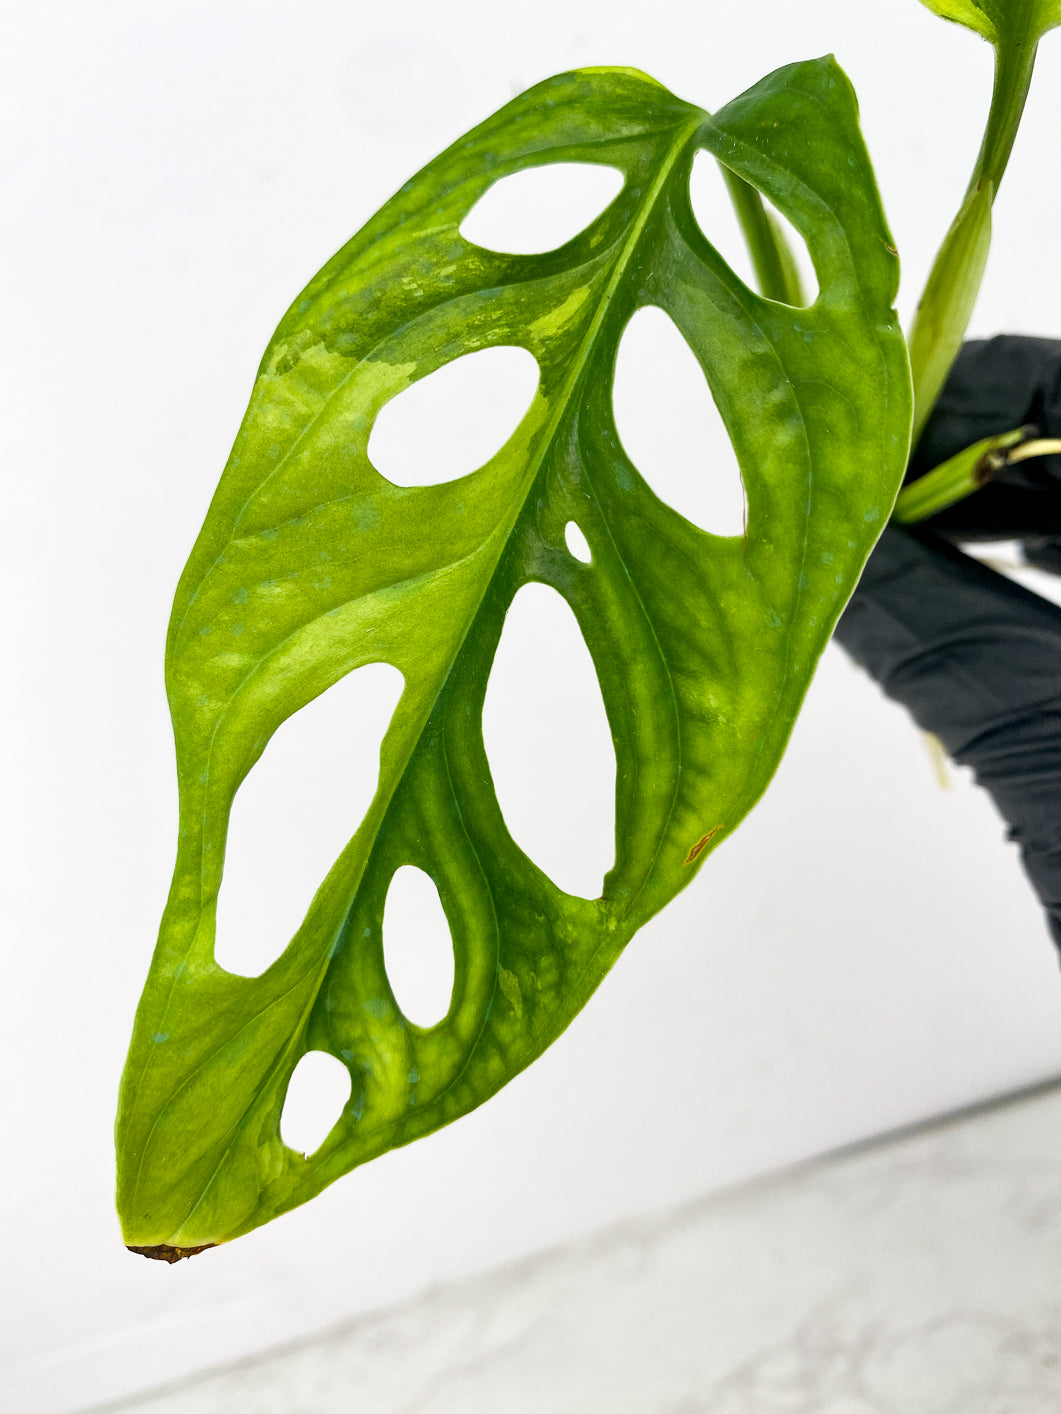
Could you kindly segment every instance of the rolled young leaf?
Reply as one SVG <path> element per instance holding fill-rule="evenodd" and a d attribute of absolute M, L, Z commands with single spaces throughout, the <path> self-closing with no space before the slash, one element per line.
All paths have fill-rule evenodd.
<path fill-rule="evenodd" d="M 952 366 L 976 304 L 990 251 L 994 187 L 989 181 L 970 192 L 946 236 L 929 275 L 910 334 L 909 348 L 914 381 L 916 407 L 914 437 L 921 431 L 921 422 L 931 412 Z"/>
<path fill-rule="evenodd" d="M 1050 29 L 1061 23 L 1061 0 L 921 0 L 933 12 L 969 28 L 988 40 L 995 48 L 995 75 L 988 121 L 963 203 L 939 249 L 917 309 L 909 340 L 914 392 L 914 442 L 918 440 L 960 349 L 976 300 L 987 262 L 991 238 L 992 208 L 1009 159 L 1030 87 L 1039 39 Z"/>
<path fill-rule="evenodd" d="M 547 81 L 515 100 L 417 174 L 315 278 L 286 314 L 265 355 L 236 444 L 177 592 L 166 654 L 182 813 L 175 875 L 123 1078 L 118 1119 L 119 1208 L 127 1243 L 162 1257 L 230 1239 L 305 1201 L 352 1167 L 441 1126 L 481 1103 L 545 1049 L 580 1009 L 636 930 L 678 892 L 760 796 L 777 764 L 814 666 L 891 507 L 906 461 L 910 419 L 909 367 L 892 307 L 898 272 L 846 78 L 828 57 L 777 71 L 712 118 L 632 70 L 583 70 Z M 214 963 L 214 922 L 232 797 L 281 722 L 353 669 L 377 661 L 397 666 L 406 685 L 382 746 L 378 793 L 281 956 L 257 979 L 231 975 Z M 617 756 L 616 861 L 597 900 L 565 894 L 513 842 L 496 799 L 480 728 L 484 693 L 507 608 L 525 582 L 551 584 L 573 608 L 597 672 Z M 735 444 L 748 498 L 747 534 L 725 539 L 700 531 L 654 496 L 619 444 L 610 397 L 618 343 L 633 312 L 654 303 L 671 315 L 698 359 Z M 503 344 L 528 348 L 541 366 L 537 397 L 504 448 L 485 466 L 456 482 L 400 489 L 368 461 L 368 434 L 387 399 L 461 354 Z M 689 167 L 702 147 L 766 195 L 808 242 L 822 294 L 809 310 L 766 301 L 743 286 L 697 227 L 689 204 Z M 555 161 L 611 163 L 625 176 L 619 197 L 573 241 L 543 256 L 500 255 L 468 243 L 458 228 L 489 185 L 513 172 Z M 449 1015 L 427 1030 L 401 1014 L 384 970 L 382 915 L 389 882 L 402 865 L 418 865 L 436 883 L 454 939 L 455 983 Z M 308 1159 L 283 1145 L 278 1121 L 295 1064 L 313 1048 L 339 1058 L 352 1075 L 352 1099 L 326 1140 Z M 563 537 L 570 520 L 586 535 L 592 562 L 573 559 Z"/>

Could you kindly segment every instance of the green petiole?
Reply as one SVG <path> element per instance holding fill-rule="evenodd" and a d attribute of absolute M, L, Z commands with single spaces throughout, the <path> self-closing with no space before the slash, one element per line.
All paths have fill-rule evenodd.
<path fill-rule="evenodd" d="M 995 35 L 995 76 L 992 98 L 984 136 L 963 203 L 938 252 L 917 309 L 909 338 L 914 394 L 913 445 L 917 442 L 959 350 L 980 289 L 990 244 L 992 205 L 1010 156 L 1030 86 L 1040 31 L 1029 22 L 1024 33 Z"/>
<path fill-rule="evenodd" d="M 892 520 L 900 524 L 913 524 L 929 518 L 976 491 L 1005 467 L 1033 457 L 1061 453 L 1061 439 L 1031 439 L 1032 428 L 1025 427 L 983 439 L 966 448 L 903 489 L 896 500 Z"/>
<path fill-rule="evenodd" d="M 794 255 L 777 221 L 771 217 L 758 191 L 729 168 L 719 164 L 751 258 L 760 293 L 766 298 L 797 307 L 802 307 L 807 303 Z"/>
<path fill-rule="evenodd" d="M 897 498 L 891 519 L 900 524 L 912 524 L 925 520 L 977 490 L 989 480 L 1006 464 L 1008 451 L 1029 439 L 1030 429 L 1020 428 L 983 439 L 967 447 L 903 489 Z"/>

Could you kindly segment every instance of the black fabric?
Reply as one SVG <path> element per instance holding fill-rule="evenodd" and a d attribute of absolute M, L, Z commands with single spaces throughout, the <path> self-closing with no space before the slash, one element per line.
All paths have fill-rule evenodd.
<path fill-rule="evenodd" d="M 1061 438 L 1061 341 L 1001 334 L 990 340 L 965 343 L 911 458 L 906 481 L 914 480 L 975 441 L 1025 425 L 1036 427 L 1039 437 Z M 956 541 L 1061 537 L 1061 454 L 1016 463 L 972 495 L 931 519 L 932 531 Z"/>
<path fill-rule="evenodd" d="M 1045 911 L 1052 938 L 1061 950 L 1061 609 L 961 553 L 950 540 L 1024 538 L 1026 558 L 1047 568 L 1061 571 L 1061 456 L 1033 460 L 1007 470 L 999 480 L 911 533 L 892 526 L 885 531 L 836 630 L 836 639 L 923 728 L 937 735 L 957 762 L 970 766 L 1008 824 L 1010 837 L 1019 844 L 1026 873 Z M 1032 421 L 1048 436 L 1061 436 L 1061 341 L 1003 337 L 966 346 L 911 463 L 911 478 L 984 436 Z"/>

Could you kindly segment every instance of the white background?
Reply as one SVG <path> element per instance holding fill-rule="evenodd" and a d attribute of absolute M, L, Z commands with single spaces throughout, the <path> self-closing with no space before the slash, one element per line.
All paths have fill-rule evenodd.
<path fill-rule="evenodd" d="M 5 473 L 3 579 L 3 976 L 4 1404 L 22 1412 L 72 1410 L 271 1345 L 425 1287 L 878 1131 L 1061 1071 L 1061 984 L 1041 919 L 991 808 L 961 778 L 943 792 L 918 732 L 836 653 L 827 655 L 774 787 L 749 821 L 678 901 L 638 937 L 581 1018 L 541 1061 L 480 1112 L 345 1179 L 307 1207 L 233 1245 L 173 1269 L 125 1253 L 112 1212 L 111 1124 L 117 1082 L 172 863 L 176 797 L 160 664 L 170 597 L 241 416 L 258 359 L 285 306 L 311 274 L 415 168 L 525 85 L 574 65 L 625 64 L 643 68 L 684 97 L 715 108 L 777 65 L 833 50 L 854 81 L 893 233 L 905 261 L 904 315 L 959 199 L 976 147 L 990 81 L 989 48 L 907 0 L 877 6 L 750 0 L 741 5 L 543 0 L 523 10 L 481 0 L 383 7 L 315 0 L 281 3 L 23 3 L 4 16 Z M 1061 331 L 1061 291 L 1056 275 L 1061 45 L 1046 41 L 1025 127 L 997 208 L 996 243 L 974 333 Z M 579 744 L 560 729 L 552 734 L 572 795 L 537 807 L 588 838 L 600 823 L 579 813 Z M 564 680 L 563 660 L 530 677 Z"/>

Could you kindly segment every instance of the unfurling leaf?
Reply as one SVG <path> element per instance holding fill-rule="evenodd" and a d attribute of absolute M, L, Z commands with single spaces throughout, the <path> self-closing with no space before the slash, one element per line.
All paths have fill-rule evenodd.
<path fill-rule="evenodd" d="M 891 508 L 907 455 L 910 372 L 892 308 L 898 273 L 846 79 L 828 57 L 775 72 L 712 118 L 632 70 L 587 70 L 554 78 L 518 98 L 416 175 L 316 277 L 287 313 L 266 353 L 239 436 L 176 596 L 166 656 L 182 808 L 177 866 L 123 1081 L 118 1127 L 119 1203 L 127 1243 L 164 1252 L 228 1240 L 305 1201 L 350 1168 L 439 1127 L 481 1103 L 544 1050 L 580 1009 L 635 931 L 681 889 L 760 796 L 776 766 L 817 659 Z M 378 793 L 281 956 L 258 978 L 230 975 L 213 962 L 214 920 L 232 797 L 281 722 L 353 669 L 377 661 L 398 667 L 406 685 L 382 746 Z M 495 796 L 480 727 L 484 692 L 508 606 L 529 580 L 553 586 L 573 609 L 598 674 L 616 753 L 616 859 L 599 899 L 564 894 L 513 842 Z M 697 529 L 653 495 L 618 442 L 610 397 L 617 344 L 635 310 L 654 303 L 671 316 L 697 357 L 734 442 L 748 497 L 747 533 L 723 539 Z M 412 383 L 460 356 L 504 344 L 528 349 L 541 369 L 536 396 L 508 442 L 479 470 L 446 484 L 394 487 L 370 465 L 367 441 L 381 407 Z M 701 147 L 762 192 L 807 240 L 822 293 L 813 307 L 796 309 L 752 294 L 697 229 L 688 201 L 689 166 Z M 468 243 L 458 228 L 493 181 L 553 161 L 609 164 L 624 174 L 619 196 L 572 241 L 544 255 L 502 255 Z M 402 1016 L 386 974 L 381 926 L 389 882 L 403 865 L 423 870 L 436 885 L 452 934 L 456 977 L 448 1016 L 425 1030 Z M 352 1075 L 351 1099 L 323 1145 L 307 1158 L 283 1145 L 278 1120 L 298 1060 L 315 1049 L 341 1059 Z"/>
<path fill-rule="evenodd" d="M 934 13 L 972 29 L 995 46 L 995 77 L 992 100 L 984 135 L 963 203 L 938 251 L 916 312 L 909 340 L 914 389 L 913 441 L 918 441 L 958 353 L 980 289 L 991 243 L 992 207 L 1008 163 L 1032 79 L 1038 42 L 1046 32 L 1061 23 L 1061 0 L 921 0 Z"/>
<path fill-rule="evenodd" d="M 914 435 L 916 439 L 928 419 L 960 349 L 978 295 L 990 249 L 994 186 L 989 181 L 973 190 L 960 209 L 935 260 L 918 307 L 908 341 L 915 398 Z"/>

